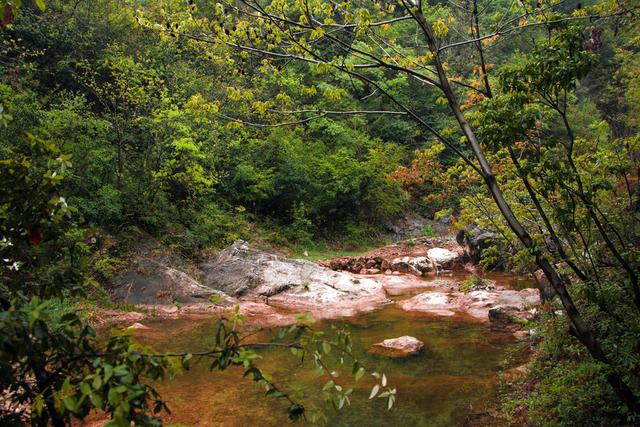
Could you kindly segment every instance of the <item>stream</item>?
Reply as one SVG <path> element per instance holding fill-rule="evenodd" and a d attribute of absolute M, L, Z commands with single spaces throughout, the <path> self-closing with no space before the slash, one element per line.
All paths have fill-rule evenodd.
<path fill-rule="evenodd" d="M 393 303 L 378 309 L 350 317 L 316 322 L 315 327 L 329 332 L 332 325 L 347 323 L 351 329 L 354 352 L 364 365 L 386 374 L 392 387 L 397 388 L 397 401 L 392 410 L 387 412 L 385 399 L 367 399 L 374 380 L 366 376 L 356 384 L 350 376 L 348 362 L 341 378 L 354 389 L 350 406 L 340 411 L 325 410 L 330 426 L 461 426 L 470 414 L 482 413 L 494 403 L 499 371 L 508 346 L 516 341 L 512 334 L 491 331 L 488 324 L 462 316 L 438 317 L 403 311 Z M 287 402 L 281 399 L 266 398 L 263 391 L 250 380 L 242 378 L 242 368 L 231 368 L 224 372 L 208 370 L 208 362 L 192 363 L 191 369 L 174 379 L 157 385 L 173 413 L 163 416 L 163 422 L 197 426 L 279 426 L 288 424 L 286 413 Z M 327 378 L 316 379 L 310 362 L 301 363 L 285 348 L 260 349 L 259 367 L 273 376 L 274 382 L 308 407 L 313 404 L 322 408 L 320 389 Z M 187 319 L 148 321 L 149 330 L 137 331 L 136 340 L 160 351 L 203 351 L 212 339 L 214 328 L 213 319 Z M 391 359 L 366 352 L 368 346 L 386 339 L 410 334 L 425 343 L 425 348 L 418 355 L 402 359 Z M 499 275 L 491 277 L 504 287 L 519 288 L 527 285 L 512 276 Z M 392 296 L 393 301 L 406 298 L 416 291 L 408 290 L 405 294 Z"/>

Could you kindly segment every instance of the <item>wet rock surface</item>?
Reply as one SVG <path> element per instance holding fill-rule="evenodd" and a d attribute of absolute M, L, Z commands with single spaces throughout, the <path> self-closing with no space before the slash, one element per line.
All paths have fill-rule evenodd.
<path fill-rule="evenodd" d="M 502 311 L 495 311 L 496 315 L 500 320 L 495 322 L 496 329 L 509 330 L 516 330 L 520 328 L 506 325 L 517 325 L 518 321 L 512 319 L 530 320 L 534 315 L 528 311 L 529 307 L 540 304 L 538 293 L 533 289 L 527 289 L 519 291 L 504 289 L 472 291 L 466 294 L 461 292 L 441 292 L 427 291 L 406 300 L 401 301 L 397 304 L 404 310 L 442 316 L 451 316 L 457 313 L 466 314 L 479 320 L 489 321 L 490 311 L 505 306 L 509 307 L 507 316 L 498 316 Z"/>
<path fill-rule="evenodd" d="M 411 336 L 402 336 L 396 338 L 386 339 L 379 343 L 374 344 L 369 348 L 369 352 L 379 355 L 394 358 L 405 357 L 418 354 L 424 346 L 423 342 Z"/>
<path fill-rule="evenodd" d="M 203 274 L 202 285 L 239 297 L 254 297 L 263 298 L 270 305 L 277 305 L 297 310 L 312 309 L 343 311 L 347 314 L 354 312 L 371 309 L 388 302 L 382 285 L 372 279 L 355 277 L 346 273 L 337 272 L 308 261 L 289 259 L 251 247 L 245 241 L 239 241 L 214 256 L 201 266 Z"/>
<path fill-rule="evenodd" d="M 440 316 L 466 315 L 490 323 L 494 330 L 515 332 L 535 315 L 528 310 L 541 302 L 536 289 L 515 290 L 502 288 L 494 281 L 482 279 L 476 285 L 461 291 L 461 284 L 470 274 L 463 269 L 435 276 L 434 271 L 461 267 L 462 255 L 440 242 L 438 247 L 427 247 L 435 242 L 425 241 L 419 249 L 412 246 L 383 248 L 363 257 L 349 257 L 361 275 L 331 269 L 305 260 L 290 259 L 252 247 L 244 241 L 237 241 L 226 249 L 210 256 L 200 265 L 189 265 L 179 260 L 153 256 L 151 250 L 142 253 L 131 263 L 136 267 L 119 277 L 112 289 L 113 295 L 130 304 L 137 304 L 154 315 L 163 318 L 175 318 L 183 316 L 220 313 L 239 304 L 241 312 L 266 325 L 292 324 L 295 320 L 295 313 L 310 311 L 316 319 L 355 315 L 360 312 L 373 310 L 389 302 L 388 296 L 408 295 L 396 303 L 402 310 Z M 140 322 L 146 315 L 136 313 L 136 318 L 123 317 L 123 323 Z M 345 258 L 325 261 L 324 265 L 344 262 Z M 379 274 L 380 268 L 385 268 L 386 274 Z"/>

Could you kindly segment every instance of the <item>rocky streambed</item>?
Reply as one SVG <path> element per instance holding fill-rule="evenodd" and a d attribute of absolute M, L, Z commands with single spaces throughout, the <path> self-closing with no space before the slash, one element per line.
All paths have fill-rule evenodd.
<path fill-rule="evenodd" d="M 213 334 L 212 317 L 237 305 L 247 318 L 246 327 L 270 328 L 294 323 L 296 313 L 309 310 L 317 321 L 315 328 L 329 332 L 336 323 L 347 324 L 351 330 L 356 357 L 388 375 L 390 383 L 398 388 L 398 403 L 392 412 L 386 412 L 383 400 L 366 400 L 372 385 L 366 379 L 354 385 L 353 406 L 345 411 L 328 413 L 330 425 L 414 425 L 419 426 L 480 425 L 491 410 L 500 368 L 506 348 L 526 332 L 526 322 L 535 316 L 535 306 L 539 303 L 538 290 L 523 288 L 512 276 L 495 273 L 477 281 L 464 251 L 446 245 L 383 249 L 360 257 L 329 260 L 318 264 L 304 260 L 293 260 L 254 248 L 241 240 L 194 266 L 166 256 L 155 248 L 140 252 L 131 263 L 137 267 L 118 278 L 111 290 L 115 296 L 136 306 L 138 311 L 115 316 L 114 320 L 129 326 L 139 341 L 162 351 L 205 350 Z M 163 421 L 191 425 L 252 425 L 279 426 L 287 421 L 281 402 L 266 398 L 250 381 L 241 381 L 241 369 L 210 373 L 205 365 L 196 364 L 190 371 L 169 383 L 159 386 L 173 412 Z M 288 352 L 273 348 L 260 350 L 260 365 L 284 387 L 309 404 L 321 405 L 319 389 L 323 386 L 305 363 L 301 364 Z M 359 274 L 348 270 L 358 264 L 364 265 Z"/>
<path fill-rule="evenodd" d="M 111 290 L 116 297 L 160 317 L 177 317 L 220 312 L 236 305 L 252 322 L 266 326 L 293 323 L 295 313 L 310 311 L 316 319 L 352 316 L 394 303 L 403 311 L 434 316 L 462 316 L 484 323 L 490 322 L 493 329 L 515 331 L 525 322 L 531 319 L 540 300 L 536 289 L 516 289 L 492 279 L 473 279 L 473 266 L 467 263 L 464 251 L 449 247 L 410 247 L 406 252 L 388 247 L 363 256 L 322 261 L 318 264 L 300 259 L 290 259 L 252 247 L 244 241 L 237 241 L 226 249 L 210 256 L 201 264 L 190 267 L 189 274 L 152 251 L 142 252 L 133 263 L 138 268 L 121 276 Z M 122 321 L 141 322 L 143 314 L 128 313 Z M 412 296 L 396 302 L 389 298 L 408 294 Z"/>

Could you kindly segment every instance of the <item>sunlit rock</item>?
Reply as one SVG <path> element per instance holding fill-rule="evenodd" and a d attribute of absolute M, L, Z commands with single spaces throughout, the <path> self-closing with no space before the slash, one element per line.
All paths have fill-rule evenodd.
<path fill-rule="evenodd" d="M 393 358 L 400 357 L 404 357 L 418 354 L 424 346 L 423 342 L 411 336 L 402 336 L 397 338 L 386 339 L 379 343 L 374 344 L 368 349 L 372 353 Z"/>

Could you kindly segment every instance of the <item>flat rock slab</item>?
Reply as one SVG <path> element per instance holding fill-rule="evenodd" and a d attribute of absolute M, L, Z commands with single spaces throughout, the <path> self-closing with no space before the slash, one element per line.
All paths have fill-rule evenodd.
<path fill-rule="evenodd" d="M 464 313 L 483 321 L 489 321 L 489 311 L 500 306 L 510 306 L 512 315 L 516 312 L 524 312 L 531 306 L 540 305 L 540 299 L 536 289 L 525 289 L 521 291 L 498 289 L 495 290 L 482 290 L 470 292 L 466 294 L 459 292 L 424 292 L 406 300 L 398 302 L 398 306 L 406 311 L 421 312 L 441 316 L 451 316 L 457 313 Z"/>
<path fill-rule="evenodd" d="M 394 296 L 419 292 L 428 290 L 437 291 L 451 291 L 459 289 L 455 280 L 448 278 L 434 278 L 427 280 L 410 275 L 379 275 L 373 279 L 381 283 L 388 295 Z"/>
<path fill-rule="evenodd" d="M 452 316 L 462 311 L 462 304 L 459 297 L 460 293 L 430 292 L 424 292 L 409 299 L 398 302 L 399 307 L 406 311 L 419 312 L 431 314 L 439 316 Z"/>
<path fill-rule="evenodd" d="M 369 348 L 369 352 L 379 355 L 394 358 L 405 357 L 417 354 L 421 351 L 424 346 L 423 342 L 411 336 L 403 336 L 384 340 L 382 342 L 374 344 Z"/>

